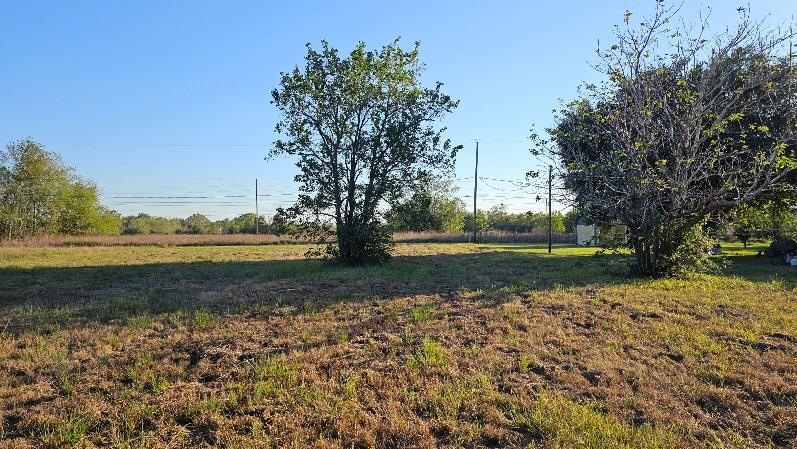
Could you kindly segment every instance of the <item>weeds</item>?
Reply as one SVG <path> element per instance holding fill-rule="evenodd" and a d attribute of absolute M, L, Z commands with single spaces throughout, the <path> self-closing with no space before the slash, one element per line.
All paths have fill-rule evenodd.
<path fill-rule="evenodd" d="M 194 310 L 190 318 L 190 323 L 192 328 L 196 330 L 204 329 L 210 326 L 215 320 L 215 316 L 211 312 L 203 308 Z"/>
<path fill-rule="evenodd" d="M 533 410 L 513 410 L 509 416 L 515 424 L 530 429 L 548 448 L 563 449 L 599 449 L 603 448 L 652 449 L 663 449 L 677 446 L 675 438 L 665 430 L 647 425 L 633 426 L 609 417 L 589 406 L 576 403 L 559 394 L 547 394 L 539 397 Z"/>
<path fill-rule="evenodd" d="M 83 440 L 89 428 L 89 423 L 86 418 L 76 415 L 70 415 L 56 424 L 43 424 L 39 430 L 39 437 L 46 445 L 56 447 L 74 447 Z"/>
<path fill-rule="evenodd" d="M 412 368 L 427 368 L 435 367 L 442 368 L 446 366 L 448 362 L 446 355 L 440 343 L 428 337 L 422 339 L 421 345 L 409 359 L 407 364 Z"/>
<path fill-rule="evenodd" d="M 411 322 L 416 323 L 422 323 L 431 320 L 432 314 L 434 312 L 435 308 L 434 304 L 430 303 L 429 303 L 410 309 L 410 318 Z"/>

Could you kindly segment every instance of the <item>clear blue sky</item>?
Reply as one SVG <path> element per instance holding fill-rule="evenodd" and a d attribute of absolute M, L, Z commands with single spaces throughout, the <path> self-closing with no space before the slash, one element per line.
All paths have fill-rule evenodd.
<path fill-rule="evenodd" d="M 376 48 L 400 35 L 407 46 L 419 39 L 428 81 L 443 80 L 449 93 L 462 101 L 457 111 L 446 121 L 451 139 L 466 146 L 458 159 L 457 178 L 472 177 L 474 138 L 481 141 L 480 176 L 521 181 L 532 165 L 526 138 L 533 123 L 541 127 L 551 124 L 551 110 L 576 95 L 578 84 L 598 78 L 589 66 L 598 39 L 609 43 L 613 24 L 620 23 L 626 8 L 639 17 L 652 8 L 654 1 L 501 1 L 305 2 L 95 1 L 44 2 L 3 0 L 0 4 L 0 143 L 30 136 L 62 155 L 65 161 L 102 188 L 104 203 L 124 214 L 143 212 L 166 216 L 184 216 L 197 211 L 216 219 L 253 210 L 255 177 L 260 179 L 262 188 L 261 211 L 270 215 L 276 206 L 289 204 L 297 189 L 292 180 L 295 171 L 292 160 L 263 161 L 274 138 L 273 128 L 278 116 L 268 100 L 280 73 L 302 63 L 306 44 L 326 39 L 343 51 L 361 40 Z M 480 187 L 480 208 L 503 202 L 513 211 L 542 210 L 544 204 L 513 190 L 511 184 L 486 180 Z M 797 10 L 794 0 L 752 0 L 753 14 L 776 24 L 789 20 Z M 694 15 L 701 7 L 712 6 L 712 22 L 718 26 L 735 23 L 736 7 L 749 1 L 687 2 L 683 16 Z M 210 199 L 120 198 L 127 196 L 206 196 Z M 462 197 L 471 193 L 471 180 L 460 180 Z"/>

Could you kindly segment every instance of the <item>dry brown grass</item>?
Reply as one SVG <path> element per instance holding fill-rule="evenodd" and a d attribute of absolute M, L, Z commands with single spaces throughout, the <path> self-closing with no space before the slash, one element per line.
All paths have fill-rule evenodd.
<path fill-rule="evenodd" d="M 305 246 L 233 247 L 0 249 L 0 378 L 0 447 L 183 447 L 446 448 L 527 447 L 553 448 L 792 447 L 797 443 L 797 302 L 794 270 L 749 257 L 735 258 L 729 275 L 680 280 L 634 281 L 619 274 L 620 256 L 593 257 L 591 249 L 557 247 L 550 257 L 542 245 L 430 245 L 398 245 L 398 257 L 388 265 L 368 268 L 339 268 L 301 259 Z"/>
<path fill-rule="evenodd" d="M 101 236 L 41 236 L 18 240 L 0 240 L 0 248 L 92 247 L 141 246 L 157 246 L 161 247 L 182 246 L 219 246 L 264 245 L 302 243 L 307 243 L 307 240 L 286 235 L 282 236 L 267 234 L 255 235 L 249 234 L 201 235 L 179 234 L 140 234 L 138 235 Z M 470 243 L 473 238 L 471 233 L 405 232 L 394 234 L 394 241 L 401 243 Z M 525 233 L 517 233 L 491 231 L 480 234 L 480 243 L 540 243 L 547 242 L 547 233 L 540 231 Z M 560 233 L 553 233 L 553 243 L 572 243 L 576 240 L 574 234 Z"/>
<path fill-rule="evenodd" d="M 102 236 L 64 236 L 60 235 L 35 237 L 19 240 L 10 240 L 0 241 L 0 247 L 29 247 L 33 248 L 58 247 L 74 247 L 152 246 L 168 247 L 173 246 L 213 246 L 236 245 L 261 245 L 291 243 L 295 241 L 290 236 L 279 236 L 268 234 L 255 235 L 248 234 L 201 235 L 179 234 L 140 234 L 136 235 Z"/>
<path fill-rule="evenodd" d="M 403 232 L 394 234 L 394 240 L 398 242 L 409 243 L 471 243 L 473 239 L 472 233 L 449 233 L 427 232 Z M 489 231 L 481 233 L 478 238 L 480 243 L 543 243 L 548 241 L 548 234 L 544 231 L 533 230 L 532 232 L 517 233 L 500 231 Z M 575 234 L 567 233 L 554 233 L 551 240 L 555 243 L 564 243 L 566 244 L 575 243 L 576 239 Z"/>

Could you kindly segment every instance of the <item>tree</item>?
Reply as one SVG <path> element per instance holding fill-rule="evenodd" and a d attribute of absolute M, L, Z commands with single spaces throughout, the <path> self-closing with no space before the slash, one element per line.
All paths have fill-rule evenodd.
<path fill-rule="evenodd" d="M 215 224 L 216 228 L 227 234 L 254 234 L 256 230 L 262 233 L 270 233 L 270 226 L 264 216 L 259 216 L 258 219 L 257 228 L 256 226 L 254 213 L 246 213 L 231 219 L 218 220 Z"/>
<path fill-rule="evenodd" d="M 456 190 L 449 180 L 431 179 L 425 183 L 407 199 L 393 206 L 385 215 L 388 228 L 392 231 L 412 231 L 417 232 L 430 231 L 456 233 L 463 232 L 466 213 L 464 202 L 455 197 Z"/>
<path fill-rule="evenodd" d="M 568 211 L 563 217 L 565 232 L 571 233 L 575 233 L 577 230 L 577 224 L 579 219 L 581 218 L 583 214 L 580 210 L 573 208 Z"/>
<path fill-rule="evenodd" d="M 63 187 L 59 193 L 57 204 L 58 206 L 57 233 L 71 235 L 118 235 L 121 231 L 121 219 L 119 214 L 99 205 L 99 193 L 97 188 L 94 184 L 83 181 L 76 181 Z"/>
<path fill-rule="evenodd" d="M 598 223 L 608 224 L 618 221 L 628 226 L 629 244 L 636 257 L 635 270 L 646 275 L 661 275 L 681 270 L 697 256 L 707 254 L 704 225 L 711 216 L 723 214 L 739 205 L 782 194 L 796 167 L 793 95 L 794 72 L 784 44 L 791 35 L 765 28 L 752 20 L 744 9 L 738 26 L 710 40 L 703 37 L 705 23 L 696 31 L 669 28 L 678 11 L 658 1 L 654 15 L 633 29 L 627 15 L 625 27 L 618 28 L 617 43 L 600 53 L 599 67 L 609 78 L 600 85 L 587 85 L 588 96 L 572 103 L 558 114 L 556 126 L 550 130 L 554 154 L 561 161 L 565 186 L 574 193 L 576 204 Z"/>
<path fill-rule="evenodd" d="M 441 222 L 433 212 L 432 207 L 433 198 L 429 192 L 425 191 L 417 191 L 409 199 L 392 207 L 385 215 L 386 222 L 389 229 L 394 232 L 405 231 L 419 232 L 426 231 L 437 231 L 441 226 Z"/>
<path fill-rule="evenodd" d="M 458 148 L 442 137 L 444 129 L 437 123 L 457 106 L 457 102 L 443 92 L 439 82 L 432 88 L 422 87 L 420 79 L 423 67 L 418 59 L 419 44 L 409 51 L 401 50 L 397 40 L 377 51 L 368 50 L 362 42 L 345 58 L 324 40 L 320 52 L 308 44 L 305 67 L 281 74 L 280 86 L 272 92 L 272 102 L 282 115 L 275 128 L 280 137 L 269 156 L 288 155 L 296 157 L 300 173 L 295 179 L 301 186 L 297 203 L 289 210 L 320 243 L 328 242 L 326 229 L 334 229 L 336 242 L 326 246 L 326 255 L 342 263 L 355 265 L 383 261 L 389 257 L 391 237 L 381 221 L 381 208 L 384 203 L 395 204 L 422 181 L 433 173 L 450 171 Z"/>
<path fill-rule="evenodd" d="M 192 234 L 213 234 L 217 232 L 215 224 L 202 214 L 195 213 L 183 220 L 182 228 L 179 233 Z"/>
<path fill-rule="evenodd" d="M 181 232 L 183 225 L 181 219 L 171 218 L 155 217 L 142 213 L 135 216 L 128 216 L 123 219 L 122 234 L 172 234 Z"/>
<path fill-rule="evenodd" d="M 740 206 L 731 211 L 727 218 L 734 234 L 747 248 L 748 241 L 752 238 L 770 238 L 779 239 L 795 237 L 794 232 L 797 227 L 797 203 L 782 198 L 778 200 L 766 200 Z"/>
<path fill-rule="evenodd" d="M 433 204 L 433 208 L 440 221 L 440 226 L 439 231 L 447 233 L 463 233 L 465 226 L 465 219 L 467 215 L 465 204 L 458 198 L 448 197 L 437 198 Z"/>
<path fill-rule="evenodd" d="M 486 231 L 490 228 L 490 222 L 488 214 L 481 210 L 478 210 L 474 221 L 474 216 L 472 213 L 467 215 L 465 219 L 464 227 L 466 232 L 471 233 L 475 230 L 478 234 L 479 233 Z"/>
<path fill-rule="evenodd" d="M 65 234 L 118 234 L 120 230 L 118 215 L 100 206 L 98 190 L 95 185 L 76 176 L 71 169 L 65 166 L 57 154 L 49 151 L 42 145 L 30 139 L 9 143 L 4 151 L 0 153 L 0 238 L 23 238 L 28 236 L 60 233 Z"/>

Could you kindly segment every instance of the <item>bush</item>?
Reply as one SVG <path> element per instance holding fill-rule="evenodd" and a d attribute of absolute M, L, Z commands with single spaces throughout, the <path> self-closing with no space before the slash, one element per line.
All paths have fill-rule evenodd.
<path fill-rule="evenodd" d="M 683 236 L 681 241 L 677 245 L 672 253 L 663 258 L 663 266 L 665 270 L 665 274 L 678 277 L 687 275 L 691 272 L 715 272 L 719 267 L 717 260 L 711 257 L 713 249 L 717 242 L 706 229 L 704 223 L 700 223 L 689 229 Z"/>

